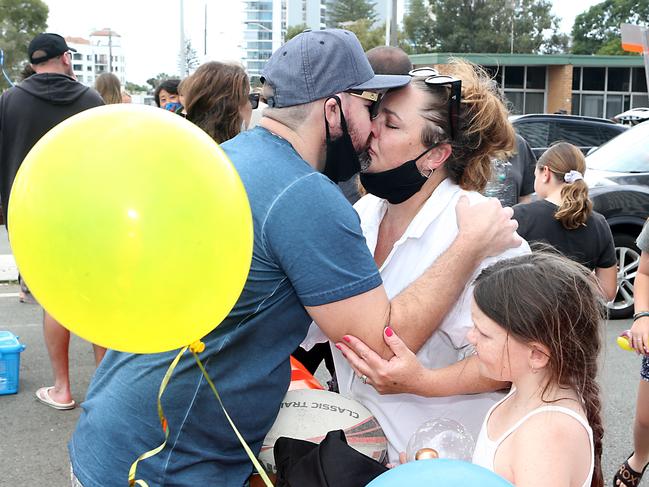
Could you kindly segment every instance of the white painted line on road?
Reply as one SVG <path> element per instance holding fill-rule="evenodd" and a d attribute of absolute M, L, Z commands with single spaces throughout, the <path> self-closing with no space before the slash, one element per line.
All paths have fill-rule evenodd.
<path fill-rule="evenodd" d="M 19 293 L 0 293 L 0 298 L 18 297 L 19 297 Z"/>
<path fill-rule="evenodd" d="M 16 324 L 2 325 L 4 329 L 23 328 L 43 327 L 42 323 L 22 323 L 20 324 Z"/>

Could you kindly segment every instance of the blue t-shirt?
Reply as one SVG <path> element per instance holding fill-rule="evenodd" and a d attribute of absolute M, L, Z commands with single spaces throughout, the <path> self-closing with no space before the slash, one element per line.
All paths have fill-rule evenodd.
<path fill-rule="evenodd" d="M 206 350 L 200 355 L 230 415 L 252 449 L 257 453 L 276 416 L 290 381 L 289 356 L 304 338 L 311 320 L 304 308 L 338 301 L 373 289 L 381 284 L 380 276 L 363 237 L 358 216 L 335 185 L 305 162 L 286 141 L 260 127 L 239 135 L 222 146 L 238 171 L 248 193 L 254 222 L 254 247 L 251 268 L 245 287 L 235 307 L 224 321 L 204 339 Z M 139 455 L 160 445 L 164 438 L 157 415 L 156 398 L 164 373 L 177 352 L 141 355 L 108 351 L 93 379 L 78 423 L 68 447 L 74 472 L 84 487 L 126 485 L 129 467 Z M 173 375 L 162 400 L 171 433 L 166 448 L 158 455 L 140 462 L 136 477 L 146 480 L 150 486 L 212 485 L 241 487 L 251 473 L 252 466 L 191 355 L 185 355 Z"/>

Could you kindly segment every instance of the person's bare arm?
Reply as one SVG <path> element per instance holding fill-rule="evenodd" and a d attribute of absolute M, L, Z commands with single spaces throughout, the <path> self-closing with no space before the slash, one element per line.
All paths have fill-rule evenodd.
<path fill-rule="evenodd" d="M 649 253 L 642 251 L 639 266 L 634 283 L 634 309 L 635 313 L 649 311 Z M 631 336 L 631 343 L 638 354 L 649 354 L 649 316 L 644 316 L 635 319 L 630 330 Z"/>
<path fill-rule="evenodd" d="M 480 373 L 478 360 L 475 355 L 444 368 L 434 369 L 427 369 L 420 363 L 415 355 L 391 329 L 387 328 L 384 333 L 385 341 L 395 355 L 389 360 L 385 360 L 375 353 L 365 344 L 356 337 L 347 335 L 336 345 L 358 375 L 367 377 L 367 383 L 371 385 L 381 394 L 409 393 L 427 397 L 441 397 L 453 395 L 481 393 L 499 390 L 509 386 L 509 383 L 499 382 L 485 377 Z"/>
<path fill-rule="evenodd" d="M 607 302 L 613 300 L 617 293 L 617 266 L 612 266 L 607 268 L 595 268 L 595 274 L 600 290 L 604 298 Z"/>
<path fill-rule="evenodd" d="M 453 244 L 415 281 L 389 303 L 383 286 L 354 297 L 323 305 L 306 308 L 311 317 L 333 342 L 339 341 L 343 335 L 354 334 L 385 359 L 393 355 L 382 339 L 382 329 L 389 325 L 397 331 L 410 349 L 418 350 L 432 334 L 455 303 L 477 267 L 486 257 L 500 254 L 506 249 L 519 246 L 522 240 L 515 233 L 517 222 L 511 219 L 512 208 L 502 208 L 499 202 L 493 199 L 471 206 L 466 198 L 461 198 L 456 208 L 459 232 Z"/>
<path fill-rule="evenodd" d="M 507 249 L 519 246 L 522 241 L 515 232 L 518 223 L 512 219 L 513 212 L 511 208 L 503 208 L 498 200 L 493 199 L 471 206 L 466 198 L 461 198 L 456 208 L 459 233 L 452 246 L 438 258 L 426 272 L 392 300 L 389 324 L 395 330 L 410 349 L 417 352 L 434 332 L 457 301 L 469 280 L 481 262 L 487 257 L 498 255 Z"/>
<path fill-rule="evenodd" d="M 527 194 L 529 195 L 520 196 L 519 199 L 518 203 L 520 204 L 524 204 L 531 203 L 532 201 L 532 194 Z"/>

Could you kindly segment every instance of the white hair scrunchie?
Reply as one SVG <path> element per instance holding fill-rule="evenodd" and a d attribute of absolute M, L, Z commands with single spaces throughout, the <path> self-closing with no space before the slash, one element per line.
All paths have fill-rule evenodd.
<path fill-rule="evenodd" d="M 565 173 L 564 177 L 564 181 L 567 183 L 573 183 L 579 180 L 583 180 L 583 176 L 580 172 L 575 170 L 572 170 L 567 173 Z"/>

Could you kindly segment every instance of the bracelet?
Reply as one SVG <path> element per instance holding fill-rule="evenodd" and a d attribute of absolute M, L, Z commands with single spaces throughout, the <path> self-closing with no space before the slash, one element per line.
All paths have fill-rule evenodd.
<path fill-rule="evenodd" d="M 649 316 L 649 311 L 641 311 L 643 312 L 638 312 L 633 315 L 633 322 L 642 317 L 646 317 Z"/>

